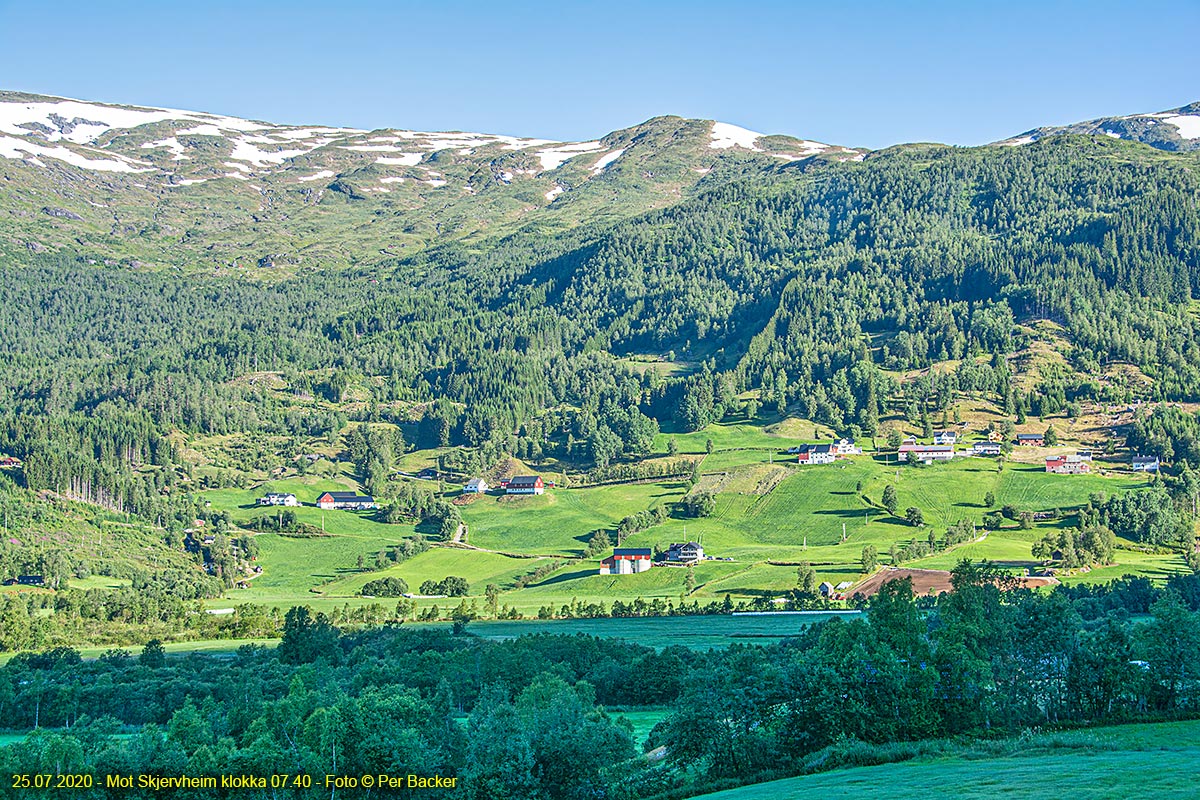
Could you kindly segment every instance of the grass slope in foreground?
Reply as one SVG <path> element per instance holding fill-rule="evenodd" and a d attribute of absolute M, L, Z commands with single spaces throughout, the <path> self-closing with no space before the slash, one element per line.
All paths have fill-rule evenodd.
<path fill-rule="evenodd" d="M 1011 797 L 1026 800 L 1114 800 L 1133 797 L 1196 798 L 1194 771 L 1200 757 L 1200 721 L 1110 727 L 975 743 L 954 756 L 921 758 L 905 762 L 844 769 L 763 783 L 702 796 L 707 800 L 784 800 L 805 798 L 886 796 L 892 800 L 924 800 L 944 797 L 971 800 Z"/>

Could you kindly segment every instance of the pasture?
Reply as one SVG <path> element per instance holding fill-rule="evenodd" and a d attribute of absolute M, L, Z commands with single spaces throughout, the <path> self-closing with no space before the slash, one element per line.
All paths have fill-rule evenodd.
<path fill-rule="evenodd" d="M 1200 721 L 1107 727 L 1073 732 L 1038 734 L 1014 740 L 1002 740 L 958 746 L 941 743 L 917 746 L 930 753 L 940 744 L 949 752 L 897 763 L 848 768 L 763 783 L 701 796 L 706 800 L 783 800 L 846 796 L 885 796 L 894 800 L 925 800 L 934 796 L 978 800 L 1007 797 L 1029 800 L 1058 800 L 1065 796 L 1087 800 L 1113 800 L 1140 796 L 1183 800 L 1195 797 L 1194 766 L 1200 755 Z"/>
<path fill-rule="evenodd" d="M 306 602 L 317 608 L 373 602 L 358 596 L 364 582 L 391 575 L 403 578 L 414 592 L 422 581 L 457 575 L 469 580 L 472 596 L 479 599 L 490 582 L 502 587 L 501 602 L 527 615 L 576 600 L 587 602 L 660 598 L 677 603 L 685 590 L 686 570 L 656 568 L 640 575 L 598 576 L 599 559 L 582 560 L 591 533 L 602 529 L 614 540 L 618 523 L 627 516 L 656 507 L 669 511 L 665 522 L 629 535 L 624 546 L 665 548 L 670 542 L 700 541 L 712 560 L 697 566 L 691 599 L 707 602 L 730 594 L 736 601 L 785 592 L 795 586 L 797 561 L 811 562 L 820 580 L 835 584 L 861 581 L 861 553 L 870 544 L 887 564 L 889 550 L 966 520 L 978 525 L 979 539 L 904 565 L 923 569 L 950 569 L 963 558 L 994 561 L 1016 573 L 1041 566 L 1031 556 L 1030 546 L 1050 528 L 1070 523 L 1070 515 L 1094 493 L 1115 494 L 1144 486 L 1147 478 L 1124 472 L 1070 476 L 1046 474 L 1040 464 L 967 457 L 928 466 L 897 465 L 894 454 L 873 453 L 871 439 L 861 442 L 869 452 L 828 465 L 801 466 L 783 451 L 814 433 L 812 424 L 790 419 L 767 428 L 743 422 L 715 424 L 695 433 L 660 437 L 655 448 L 663 450 L 673 437 L 682 454 L 701 454 L 701 488 L 716 493 L 716 512 L 705 518 L 684 518 L 676 505 L 692 487 L 683 480 L 548 489 L 544 496 L 510 497 L 493 492 L 459 508 L 468 528 L 469 551 L 437 547 L 406 562 L 374 571 L 376 553 L 418 533 L 412 524 L 381 524 L 368 512 L 323 511 L 310 505 L 321 492 L 358 488 L 349 477 L 298 476 L 247 489 L 206 490 L 202 496 L 241 525 L 279 510 L 254 505 L 265 491 L 293 492 L 309 506 L 293 509 L 300 520 L 324 529 L 327 537 L 307 539 L 259 533 L 261 575 L 211 606 L 243 601 L 283 607 Z M 1117 552 L 1118 564 L 1064 577 L 1065 582 L 1098 582 L 1135 572 L 1160 580 L 1185 568 L 1180 556 L 1141 553 L 1127 541 Z M 983 516 L 1007 504 L 1028 512 L 1062 511 L 1065 517 L 1039 522 L 1029 531 L 1008 520 L 997 530 L 983 531 Z M 553 560 L 567 562 L 561 569 L 517 591 L 515 581 Z M 888 485 L 897 489 L 898 515 L 887 514 L 880 501 Z M 922 509 L 926 527 L 912 527 L 902 517 L 909 505 Z M 406 468 L 431 460 L 435 450 L 406 454 Z M 990 509 L 983 502 L 988 492 L 996 499 Z M 458 494 L 458 486 L 446 488 L 448 498 Z M 710 438 L 714 452 L 704 454 Z"/>

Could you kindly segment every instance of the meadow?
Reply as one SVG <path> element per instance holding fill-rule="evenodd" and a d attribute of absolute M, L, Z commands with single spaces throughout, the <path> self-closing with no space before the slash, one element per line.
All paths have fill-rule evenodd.
<path fill-rule="evenodd" d="M 1091 800 L 1116 800 L 1140 796 L 1160 798 L 1195 798 L 1194 766 L 1200 755 L 1200 721 L 1119 726 L 1060 733 L 1047 733 L 961 746 L 946 745 L 947 755 L 930 755 L 903 762 L 848 768 L 757 784 L 702 796 L 707 800 L 781 800 L 842 796 L 884 796 L 898 800 L 926 800 L 934 796 L 976 800 L 1010 797 L 1026 800 L 1058 800 L 1066 796 Z M 935 752 L 937 743 L 907 746 L 921 752 Z M 881 746 L 876 753 L 904 750 L 906 744 Z M 861 758 L 870 758 L 872 748 L 863 744 Z"/>
<path fill-rule="evenodd" d="M 785 592 L 795 586 L 797 562 L 811 562 L 820 580 L 836 584 L 862 580 L 862 548 L 873 545 L 884 564 L 889 550 L 966 520 L 978 526 L 978 538 L 905 566 L 949 570 L 963 558 L 994 561 L 1018 575 L 1041 566 L 1031 556 L 1030 546 L 1048 530 L 1070 522 L 1063 518 L 1040 521 L 1027 531 L 1007 519 L 998 530 L 984 531 L 983 515 L 1009 504 L 1023 511 L 1072 513 L 1094 493 L 1115 494 L 1146 486 L 1147 477 L 1105 467 L 1096 474 L 1071 476 L 1047 474 L 1039 463 L 966 457 L 928 466 L 897 465 L 894 455 L 876 453 L 865 440 L 866 453 L 827 465 L 801 466 L 785 451 L 815 430 L 811 423 L 790 419 L 767 426 L 747 422 L 714 424 L 690 435 L 661 434 L 657 445 L 665 449 L 672 438 L 682 453 L 700 455 L 700 489 L 715 492 L 716 512 L 705 518 L 685 518 L 675 506 L 692 487 L 680 480 L 550 489 L 538 497 L 506 497 L 494 491 L 459 509 L 468 527 L 468 549 L 452 549 L 435 542 L 431 551 L 376 571 L 376 553 L 420 532 L 411 524 L 383 524 L 367 512 L 323 511 L 309 505 L 294 509 L 299 520 L 324 528 L 328 536 L 309 539 L 259 533 L 261 575 L 208 605 L 223 608 L 241 601 L 282 606 L 305 603 L 320 609 L 377 602 L 358 593 L 367 581 L 386 576 L 402 577 L 414 593 L 423 581 L 455 575 L 466 578 L 477 601 L 489 583 L 501 587 L 501 602 L 528 616 L 569 603 L 660 598 L 676 603 L 686 593 L 687 570 L 658 568 L 633 576 L 599 576 L 599 558 L 583 558 L 591 534 L 602 529 L 613 539 L 621 518 L 659 506 L 669 511 L 665 522 L 629 535 L 624 546 L 665 548 L 671 542 L 700 541 L 711 559 L 695 566 L 690 600 L 711 601 L 730 595 L 736 601 Z M 209 490 L 203 497 L 241 524 L 278 511 L 254 505 L 265 491 L 291 492 L 310 505 L 323 490 L 360 489 L 348 474 L 335 477 L 300 476 L 266 482 L 253 488 Z M 1065 582 L 1099 582 L 1135 572 L 1159 581 L 1185 569 L 1180 555 L 1144 553 L 1121 541 L 1116 564 L 1062 577 Z M 538 582 L 517 590 L 516 580 L 556 560 L 563 566 Z M 880 500 L 889 484 L 897 490 L 899 515 L 889 515 Z M 408 467 L 431 462 L 438 451 L 415 451 L 404 456 Z M 909 505 L 922 509 L 926 527 L 913 527 L 902 518 Z M 447 601 L 420 600 L 419 608 L 435 602 L 443 612 Z M 986 494 L 994 495 L 994 506 L 985 507 Z M 447 486 L 448 498 L 460 491 Z"/>

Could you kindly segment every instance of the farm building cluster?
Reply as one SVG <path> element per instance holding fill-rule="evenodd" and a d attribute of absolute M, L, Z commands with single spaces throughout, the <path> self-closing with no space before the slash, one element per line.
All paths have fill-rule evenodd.
<path fill-rule="evenodd" d="M 624 575 L 645 572 L 655 565 L 655 554 L 651 548 L 623 548 L 619 547 L 614 549 L 613 554 L 600 562 L 599 575 Z M 684 543 L 671 543 L 665 552 L 660 554 L 658 563 L 663 566 L 690 566 L 705 560 L 704 550 L 700 543 L 692 541 Z"/>
<path fill-rule="evenodd" d="M 903 439 L 897 450 L 900 459 L 913 463 L 929 464 L 948 461 L 960 457 L 998 457 L 1005 453 L 1004 436 L 997 431 L 990 431 L 986 440 L 974 441 L 964 450 L 955 447 L 962 443 L 960 433 L 953 430 L 933 431 L 932 443 L 921 443 L 913 435 Z M 787 453 L 796 456 L 797 463 L 804 465 L 828 465 L 846 456 L 862 454 L 862 450 L 852 440 L 844 438 L 834 442 L 801 445 L 788 448 Z M 1091 472 L 1093 456 L 1091 450 L 1079 450 L 1074 453 L 1052 455 L 1045 457 L 1045 471 L 1056 474 L 1083 474 Z M 1046 434 L 1034 433 L 1018 433 L 1012 443 L 1019 447 L 1046 447 Z M 1131 462 L 1132 471 L 1158 471 L 1161 465 L 1158 457 L 1134 455 Z"/>
<path fill-rule="evenodd" d="M 323 509 L 360 510 L 376 509 L 379 507 L 373 497 L 350 491 L 323 492 L 316 500 L 314 506 Z M 261 506 L 274 506 L 297 507 L 302 505 L 294 493 L 286 493 L 270 492 L 257 499 L 257 504 Z"/>

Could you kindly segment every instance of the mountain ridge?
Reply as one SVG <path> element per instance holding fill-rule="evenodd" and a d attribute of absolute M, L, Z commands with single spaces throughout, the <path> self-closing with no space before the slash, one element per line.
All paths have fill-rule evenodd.
<path fill-rule="evenodd" d="M 1068 134 L 1104 136 L 1138 142 L 1163 150 L 1185 152 L 1200 149 L 1200 102 L 1194 102 L 1177 108 L 1156 112 L 1104 117 L 1058 126 L 1045 126 L 1032 129 L 993 144 L 1017 146 L 1031 143 L 1050 136 Z"/>
<path fill-rule="evenodd" d="M 492 235 L 533 223 L 559 228 L 626 216 L 672 203 L 697 187 L 758 170 L 819 158 L 859 159 L 866 151 L 781 136 L 765 136 L 725 123 L 663 116 L 580 143 L 492 134 L 280 125 L 201 112 L 99 103 L 0 91 L 0 191 L 0 207 L 11 220 L 0 240 L 0 251 L 80 249 L 111 259 L 169 266 L 211 264 L 219 268 L 286 263 L 354 264 L 357 253 L 330 240 L 361 236 L 363 226 L 379 228 L 379 254 L 423 248 L 434 241 Z M 346 212 L 347 202 L 368 213 Z"/>
<path fill-rule="evenodd" d="M 222 272 L 247 271 L 265 276 L 297 269 L 359 267 L 414 254 L 437 244 L 494 240 L 526 228 L 549 235 L 583 225 L 600 227 L 675 204 L 687 197 L 746 177 L 761 180 L 782 169 L 805 169 L 828 162 L 852 162 L 922 145 L 900 144 L 880 151 L 846 147 L 778 134 L 765 135 L 725 122 L 662 116 L 582 142 L 456 131 L 371 130 L 315 125 L 284 125 L 205 112 L 97 102 L 0 90 L 0 254 L 70 252 L 102 263 Z M 1020 146 L 1055 134 L 1072 133 L 1138 141 L 1170 152 L 1200 147 L 1200 103 L 1165 112 L 1099 120 L 1058 128 L 1040 128 L 995 144 Z M 1197 134 L 1190 140 L 1170 132 Z"/>

